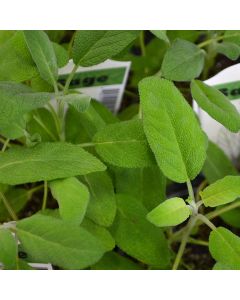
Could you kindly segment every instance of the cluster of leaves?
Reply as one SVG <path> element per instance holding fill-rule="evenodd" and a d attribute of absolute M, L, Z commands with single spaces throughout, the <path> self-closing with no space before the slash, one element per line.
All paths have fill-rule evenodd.
<path fill-rule="evenodd" d="M 238 206 L 240 202 L 235 200 L 240 196 L 240 178 L 237 171 L 223 152 L 206 138 L 192 109 L 172 81 L 191 82 L 191 92 L 194 99 L 209 115 L 233 132 L 240 131 L 240 115 L 232 104 L 221 92 L 196 79 L 210 68 L 215 53 L 221 53 L 234 60 L 240 55 L 240 32 L 168 32 L 161 30 L 151 31 L 155 37 L 145 48 L 144 41 L 144 32 L 138 31 L 77 31 L 65 45 L 59 43 L 66 32 L 21 31 L 0 33 L 0 131 L 2 147 L 0 158 L 0 260 L 4 269 L 29 269 L 28 262 L 49 263 L 61 269 L 177 269 L 182 263 L 182 256 L 187 243 L 202 242 L 190 236 L 197 234 L 200 225 L 204 223 L 210 227 L 209 250 L 216 262 L 215 269 L 240 269 L 240 238 L 226 228 L 216 227 L 210 220 L 220 215 L 227 224 L 240 227 Z M 93 66 L 110 58 L 132 60 L 134 73 L 131 84 L 138 85 L 141 105 L 134 110 L 115 116 L 102 105 L 88 96 L 68 88 L 79 66 Z M 178 197 L 166 199 L 166 186 L 168 182 L 187 183 L 189 196 L 186 200 Z M 42 209 L 30 211 L 31 217 L 22 216 L 21 212 L 37 192 L 38 198 L 42 191 Z M 59 69 L 68 63 L 69 59 L 73 59 L 74 67 L 64 86 L 58 83 Z M 195 196 L 191 182 L 202 171 L 210 185 L 203 184 Z M 137 57 L 130 53 L 129 49 L 139 41 L 144 55 Z M 177 255 L 172 249 L 171 244 L 181 242 Z M 218 207 L 206 214 L 204 207 Z M 53 209 L 47 208 L 50 201 L 58 207 Z M 20 250 L 28 255 L 24 260 L 19 254 Z M 181 228 L 172 228 L 186 221 Z M 195 44 L 203 36 L 205 40 Z"/>

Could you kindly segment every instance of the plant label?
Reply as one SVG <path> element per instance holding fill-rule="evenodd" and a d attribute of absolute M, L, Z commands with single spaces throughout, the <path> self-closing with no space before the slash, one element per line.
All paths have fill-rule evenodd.
<path fill-rule="evenodd" d="M 105 104 L 112 112 L 117 112 L 121 104 L 123 94 L 126 84 L 130 68 L 131 62 L 123 62 L 108 60 L 92 67 L 79 67 L 76 72 L 70 84 L 70 88 L 78 90 Z M 60 69 L 59 74 L 59 82 L 64 85 L 68 76 L 71 72 L 74 66 L 73 62 L 71 59 L 68 64 L 64 67 Z"/>

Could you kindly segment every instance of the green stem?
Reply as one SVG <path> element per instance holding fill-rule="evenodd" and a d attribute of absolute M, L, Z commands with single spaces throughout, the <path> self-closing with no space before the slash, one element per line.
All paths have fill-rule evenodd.
<path fill-rule="evenodd" d="M 1 151 L 4 152 L 5 152 L 6 149 L 9 145 L 10 139 L 7 139 L 4 143 Z"/>
<path fill-rule="evenodd" d="M 12 208 L 4 194 L 0 192 L 0 198 L 2 199 L 3 203 L 9 214 L 15 222 L 16 221 L 18 220 L 18 218 L 16 214 Z"/>
<path fill-rule="evenodd" d="M 66 81 L 63 92 L 65 94 L 67 94 L 67 92 L 69 88 L 71 82 L 79 66 L 80 65 L 74 65 L 74 66 Z"/>
<path fill-rule="evenodd" d="M 142 56 L 144 56 L 145 58 L 146 54 L 146 51 L 144 37 L 144 31 L 141 31 L 140 35 L 139 39 L 140 37 L 140 45 Z"/>
<path fill-rule="evenodd" d="M 203 48 L 203 47 L 207 46 L 213 42 L 216 42 L 222 40 L 225 36 L 226 38 L 239 36 L 239 33 L 232 33 L 234 34 L 226 35 L 227 36 L 222 35 L 214 38 L 211 38 L 202 42 L 197 45 L 199 48 Z"/>
<path fill-rule="evenodd" d="M 32 194 L 40 190 L 44 187 L 44 185 L 41 185 L 37 186 L 27 191 L 27 192 L 31 197 L 32 195 Z"/>
<path fill-rule="evenodd" d="M 194 193 L 192 185 L 190 180 L 189 179 L 186 183 L 187 185 L 188 191 L 190 198 L 190 204 L 194 207 L 196 206 L 196 202 Z"/>
<path fill-rule="evenodd" d="M 191 235 L 192 228 L 193 228 L 195 224 L 197 219 L 196 216 L 192 216 L 194 217 L 191 217 L 187 225 L 186 230 L 182 238 L 182 240 L 176 257 L 173 265 L 172 270 L 177 270 L 180 263 L 186 247 L 189 237 L 190 233 Z"/>
<path fill-rule="evenodd" d="M 60 129 L 61 127 L 60 122 L 55 110 L 54 109 L 53 107 L 49 102 L 48 105 L 49 108 L 55 123 L 56 129 L 58 133 L 60 139 L 60 134 L 61 130 Z"/>
<path fill-rule="evenodd" d="M 206 241 L 196 239 L 189 237 L 188 242 L 189 243 L 203 246 L 207 246 L 208 248 L 209 243 Z"/>
<path fill-rule="evenodd" d="M 238 202 L 234 202 L 229 205 L 214 211 L 207 214 L 205 216 L 210 220 L 221 215 L 222 214 L 238 207 L 240 207 L 240 201 L 236 201 Z"/>
<path fill-rule="evenodd" d="M 198 214 L 198 219 L 202 221 L 204 223 L 209 227 L 210 227 L 211 230 L 215 230 L 216 228 L 214 224 L 205 216 L 201 214 Z"/>
<path fill-rule="evenodd" d="M 45 210 L 46 208 L 47 203 L 48 189 L 48 185 L 47 181 L 44 181 L 44 190 L 43 199 L 42 206 L 42 210 Z"/>

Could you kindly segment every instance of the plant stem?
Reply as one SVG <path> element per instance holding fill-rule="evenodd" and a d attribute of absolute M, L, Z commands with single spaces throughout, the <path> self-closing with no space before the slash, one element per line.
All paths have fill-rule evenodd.
<path fill-rule="evenodd" d="M 55 110 L 54 109 L 53 107 L 49 102 L 48 105 L 49 108 L 55 123 L 56 129 L 58 133 L 59 137 L 59 139 L 61 134 L 60 132 L 61 130 L 60 129 L 61 127 L 60 122 Z"/>
<path fill-rule="evenodd" d="M 140 45 L 142 56 L 146 56 L 145 42 L 144 39 L 144 31 L 141 31 L 140 35 L 139 39 L 140 37 Z"/>
<path fill-rule="evenodd" d="M 199 186 L 198 187 L 196 195 L 196 201 L 199 201 L 200 199 L 200 192 L 206 187 L 208 183 L 207 180 L 203 180 Z"/>
<path fill-rule="evenodd" d="M 48 190 L 48 186 L 47 181 L 44 181 L 44 190 L 43 199 L 42 206 L 42 210 L 45 210 L 46 208 L 47 202 Z"/>
<path fill-rule="evenodd" d="M 194 193 L 192 185 L 190 180 L 189 179 L 186 183 L 187 185 L 188 191 L 190 198 L 190 203 L 195 209 L 196 207 L 196 202 Z"/>
<path fill-rule="evenodd" d="M 196 216 L 192 216 L 194 217 L 191 217 L 187 225 L 186 230 L 182 238 L 182 240 L 176 257 L 173 265 L 172 270 L 177 270 L 185 250 L 187 242 L 188 242 L 189 236 L 194 226 L 197 219 Z"/>
<path fill-rule="evenodd" d="M 63 92 L 65 94 L 67 94 L 67 92 L 69 88 L 71 82 L 79 66 L 80 65 L 74 65 L 74 66 L 66 81 Z"/>
<path fill-rule="evenodd" d="M 211 38 L 200 43 L 198 45 L 199 48 L 202 48 L 212 43 L 212 42 L 216 42 L 221 40 L 225 37 L 234 37 L 239 36 L 239 33 L 232 33 L 234 34 L 226 35 L 227 36 L 222 35 L 214 38 Z"/>
<path fill-rule="evenodd" d="M 33 188 L 27 191 L 28 192 L 30 196 L 34 193 L 40 190 L 44 187 L 44 183 L 43 185 L 40 185 Z"/>
<path fill-rule="evenodd" d="M 210 229 L 215 230 L 216 228 L 214 224 L 205 216 L 201 214 L 198 214 L 198 219 L 200 220 L 207 225 Z"/>
<path fill-rule="evenodd" d="M 3 203 L 9 214 L 15 222 L 16 220 L 17 222 L 18 218 L 16 214 L 12 208 L 4 194 L 1 191 L 0 193 L 0 198 L 2 199 Z"/>
<path fill-rule="evenodd" d="M 4 142 L 1 152 L 5 152 L 5 151 L 9 144 L 10 140 L 11 139 L 8 139 Z"/>
<path fill-rule="evenodd" d="M 214 211 L 207 214 L 205 216 L 210 220 L 216 217 L 217 217 L 222 214 L 238 207 L 240 207 L 240 201 L 237 201 L 230 204 L 231 205 L 226 206 Z"/>
<path fill-rule="evenodd" d="M 196 239 L 189 237 L 188 242 L 189 243 L 203 246 L 207 246 L 208 248 L 209 243 L 206 241 Z"/>

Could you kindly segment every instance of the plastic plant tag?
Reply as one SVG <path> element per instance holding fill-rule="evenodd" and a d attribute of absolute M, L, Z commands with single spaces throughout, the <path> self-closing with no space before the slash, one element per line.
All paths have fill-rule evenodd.
<path fill-rule="evenodd" d="M 237 159 L 240 153 L 240 133 L 235 133 L 231 132 L 227 129 L 221 124 L 215 120 L 199 107 L 196 101 L 193 101 L 193 107 L 194 111 L 198 114 L 201 125 L 203 129 L 206 133 L 211 141 L 212 141 L 221 147 L 226 154 L 233 160 Z M 240 111 L 240 63 L 235 65 L 227 68 L 211 78 L 205 81 L 206 85 L 212 86 L 218 89 L 225 94 L 235 107 Z"/>
<path fill-rule="evenodd" d="M 122 62 L 110 60 L 109 60 L 97 65 L 89 67 L 79 67 L 72 80 L 70 86 L 70 88 L 78 90 L 105 104 L 108 108 L 114 112 L 117 112 L 120 106 L 123 94 L 127 80 L 130 68 L 131 62 Z M 64 67 L 59 70 L 59 82 L 64 85 L 69 74 L 72 70 L 74 66 L 73 62 L 71 59 L 68 64 Z"/>

